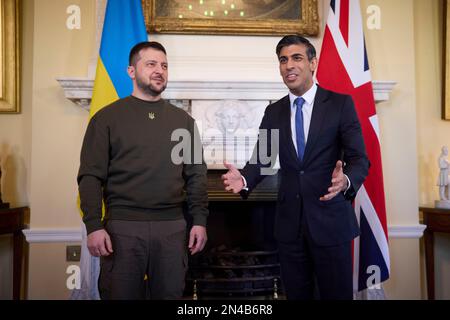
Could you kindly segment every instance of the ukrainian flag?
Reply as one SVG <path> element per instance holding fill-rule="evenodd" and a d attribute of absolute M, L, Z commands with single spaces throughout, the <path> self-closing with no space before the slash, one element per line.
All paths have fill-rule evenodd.
<path fill-rule="evenodd" d="M 130 95 L 132 91 L 132 84 L 131 80 L 127 74 L 129 52 L 133 46 L 140 42 L 147 41 L 147 34 L 141 4 L 141 0 L 108 0 L 106 10 L 101 43 L 91 103 L 90 114 L 91 118 L 98 110 L 118 99 Z"/>
<path fill-rule="evenodd" d="M 140 0 L 108 0 L 106 10 L 99 56 L 95 79 L 90 111 L 90 118 L 99 110 L 120 98 L 126 97 L 132 93 L 132 82 L 127 73 L 129 53 L 132 47 L 138 43 L 147 40 L 147 34 Z M 99 258 L 91 256 L 87 248 L 86 231 L 83 224 L 80 266 L 80 279 L 79 288 L 73 290 L 70 299 L 96 300 L 100 298 L 97 285 L 100 269 Z M 78 198 L 78 208 L 80 208 L 79 197 Z"/>

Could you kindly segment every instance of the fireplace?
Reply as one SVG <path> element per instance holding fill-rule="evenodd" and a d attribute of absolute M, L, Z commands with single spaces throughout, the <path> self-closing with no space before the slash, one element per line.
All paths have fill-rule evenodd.
<path fill-rule="evenodd" d="M 282 287 L 280 279 L 280 268 L 276 243 L 273 235 L 278 181 L 278 176 L 269 176 L 255 189 L 247 200 L 241 200 L 239 196 L 223 191 L 223 186 L 220 177 L 226 171 L 220 170 L 209 170 L 208 175 L 208 186 L 210 215 L 208 219 L 208 241 L 206 247 L 201 253 L 189 257 L 189 268 L 186 280 L 185 298 L 198 299 L 248 298 L 271 299 L 277 299 L 282 292 Z"/>

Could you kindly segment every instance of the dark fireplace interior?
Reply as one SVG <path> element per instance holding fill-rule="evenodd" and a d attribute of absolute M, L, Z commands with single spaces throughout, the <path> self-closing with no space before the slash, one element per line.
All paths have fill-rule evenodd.
<path fill-rule="evenodd" d="M 206 247 L 201 253 L 189 257 L 189 269 L 186 281 L 185 297 L 195 299 L 251 298 L 260 299 L 277 299 L 282 292 L 282 287 L 280 279 L 280 269 L 276 244 L 273 233 L 278 180 L 277 176 L 269 176 L 258 186 L 247 200 L 241 200 L 239 196 L 224 191 L 220 177 L 225 171 L 211 170 L 208 174 L 208 187 L 210 215 L 208 219 L 208 241 Z"/>

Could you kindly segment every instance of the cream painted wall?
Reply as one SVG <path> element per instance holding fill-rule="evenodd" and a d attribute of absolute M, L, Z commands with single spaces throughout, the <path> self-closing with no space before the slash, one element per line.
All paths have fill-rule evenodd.
<path fill-rule="evenodd" d="M 419 200 L 421 205 L 434 205 L 434 201 L 440 199 L 436 183 L 439 170 L 437 160 L 443 145 L 450 145 L 450 122 L 441 119 L 442 95 L 442 81 L 443 63 L 442 59 L 443 41 L 443 26 L 442 1 L 415 0 L 416 46 L 416 77 L 421 80 L 417 82 L 417 127 L 419 132 L 418 137 L 419 180 L 420 186 Z"/>
<path fill-rule="evenodd" d="M 77 187 L 75 178 L 78 170 L 81 143 L 88 120 L 87 112 L 66 99 L 62 90 L 55 78 L 62 76 L 76 76 L 83 77 L 87 75 L 89 60 L 93 52 L 95 32 L 95 1 L 87 0 L 35 0 L 34 11 L 34 24 L 33 87 L 29 93 L 32 97 L 32 132 L 31 145 L 32 151 L 31 164 L 32 170 L 30 184 L 31 228 L 60 228 L 81 226 L 76 204 Z M 54 276 L 64 274 L 66 268 L 65 255 L 53 252 L 55 245 L 51 244 L 31 245 L 29 263 L 29 299 L 64 298 L 68 297 L 64 291 L 65 281 L 55 279 Z M 75 4 L 81 7 L 81 30 L 66 29 L 67 7 Z"/>
<path fill-rule="evenodd" d="M 30 245 L 30 253 L 29 278 L 28 299 L 38 299 L 65 300 L 69 298 L 71 291 L 67 289 L 66 282 L 69 276 L 66 271 L 70 265 L 75 265 L 78 263 L 66 262 L 66 245 L 72 245 L 74 244 L 56 243 L 39 243 Z"/>
<path fill-rule="evenodd" d="M 60 228 L 77 226 L 81 222 L 76 207 L 76 197 L 77 193 L 76 176 L 78 168 L 81 143 L 87 122 L 87 115 L 85 111 L 77 107 L 71 102 L 65 99 L 63 91 L 55 79 L 61 76 L 86 76 L 89 62 L 93 49 L 95 33 L 94 28 L 95 2 L 90 0 L 80 0 L 76 1 L 68 0 L 36 0 L 35 9 L 34 38 L 35 45 L 34 50 L 33 95 L 32 134 L 32 154 L 31 167 L 37 169 L 32 171 L 31 178 L 31 224 L 33 228 Z M 81 6 L 81 30 L 67 30 L 66 25 L 66 8 L 74 4 Z"/>
<path fill-rule="evenodd" d="M 26 113 L 12 131 L 25 138 L 28 129 L 28 140 L 16 142 L 9 137 L 10 145 L 15 143 L 29 154 L 28 179 L 28 198 L 31 203 L 31 228 L 77 228 L 80 222 L 75 203 L 77 188 L 75 178 L 78 167 L 79 152 L 87 121 L 87 113 L 66 99 L 55 78 L 61 76 L 86 76 L 94 45 L 95 27 L 95 2 L 90 0 L 34 0 L 34 8 L 30 7 L 34 21 L 32 30 L 34 43 L 32 56 L 33 64 L 28 68 L 34 86 L 26 92 L 32 106 L 28 121 L 33 126 L 25 126 Z M 423 0 L 361 0 L 363 12 L 369 3 L 379 5 L 382 13 L 382 30 L 364 30 L 373 80 L 393 80 L 398 82 L 389 101 L 377 105 L 381 135 L 388 223 L 396 225 L 414 225 L 418 223 L 419 187 L 416 168 L 424 178 L 431 173 L 422 170 L 423 153 L 432 162 L 435 156 L 429 145 L 430 138 L 426 140 L 421 139 L 422 131 L 432 137 L 442 121 L 427 119 L 436 117 L 425 110 L 435 94 L 436 78 L 425 91 L 419 84 L 432 82 L 435 72 L 421 73 L 431 59 L 419 44 L 432 38 L 426 35 L 436 32 L 437 22 L 428 21 L 439 11 L 436 3 Z M 160 40 L 167 47 L 170 66 L 170 80 L 241 80 L 280 81 L 274 49 L 279 37 L 244 37 L 151 35 L 151 39 Z M 63 254 L 64 244 L 33 244 L 30 249 L 29 298 L 67 298 L 64 275 L 67 265 Z M 421 299 L 420 276 L 419 243 L 417 239 L 390 239 L 392 275 L 386 286 L 388 298 Z M 70 4 L 79 4 L 82 11 L 82 30 L 69 31 L 65 27 L 65 9 Z M 327 12 L 328 0 L 322 0 L 320 12 Z M 320 49 L 321 36 L 310 40 Z M 430 56 L 435 57 L 439 51 L 439 46 L 434 46 Z M 420 179 L 420 204 L 424 188 Z M 443 128 L 439 133 L 442 138 L 446 132 Z M 20 183 L 20 187 L 26 189 L 27 183 Z M 431 194 L 423 199 L 434 199 Z M 0 116 L 0 134 L 3 129 Z"/>
<path fill-rule="evenodd" d="M 415 74 L 414 19 L 413 2 L 409 0 L 377 0 L 373 1 L 360 1 L 363 8 L 370 4 L 374 4 L 380 6 L 382 17 L 381 30 L 365 30 L 366 42 L 373 79 L 382 80 L 392 80 L 397 82 L 389 101 L 377 104 L 377 112 L 380 126 L 381 144 L 388 224 L 405 225 L 418 223 L 418 189 L 417 168 L 416 119 Z"/>
<path fill-rule="evenodd" d="M 391 239 L 389 245 L 391 261 L 391 276 L 389 280 L 384 283 L 385 292 L 387 299 L 404 300 L 409 299 L 416 300 L 422 298 L 420 273 L 421 271 L 419 245 L 418 239 Z"/>
<path fill-rule="evenodd" d="M 434 201 L 439 199 L 438 189 L 436 183 L 439 170 L 437 161 L 442 145 L 450 146 L 450 122 L 441 119 L 443 66 L 443 0 L 430 1 L 422 0 L 415 0 L 414 5 L 415 15 L 415 41 L 416 63 L 417 117 L 418 142 L 419 202 L 421 206 L 434 206 Z M 435 238 L 435 247 L 436 299 L 450 299 L 450 234 L 438 234 Z"/>

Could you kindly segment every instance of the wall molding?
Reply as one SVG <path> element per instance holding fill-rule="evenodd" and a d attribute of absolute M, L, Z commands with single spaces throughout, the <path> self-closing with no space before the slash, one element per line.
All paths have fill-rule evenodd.
<path fill-rule="evenodd" d="M 199 100 L 233 99 L 246 100 L 277 100 L 287 94 L 287 89 L 284 83 L 277 81 L 278 82 L 234 81 L 169 81 L 167 88 L 163 94 L 163 97 L 168 100 L 198 99 Z M 65 97 L 84 109 L 89 110 L 94 82 L 94 79 L 74 77 L 60 77 L 56 79 L 64 90 Z M 373 89 L 375 102 L 381 102 L 390 100 L 390 94 L 397 82 L 393 81 L 373 81 Z"/>
<path fill-rule="evenodd" d="M 418 225 L 392 225 L 388 227 L 388 232 L 389 238 L 421 238 L 426 228 L 426 225 L 420 224 L 416 224 Z"/>
<path fill-rule="evenodd" d="M 81 234 L 82 234 L 81 228 L 67 229 L 47 229 L 34 228 L 30 229 L 23 230 L 27 243 L 56 243 L 77 242 L 81 242 L 82 238 Z M 394 239 L 420 239 L 423 235 L 426 226 L 421 224 L 415 225 L 394 225 L 388 227 L 389 238 Z"/>
<path fill-rule="evenodd" d="M 81 242 L 82 238 L 82 233 L 81 228 L 69 229 L 49 229 L 31 228 L 33 229 L 28 229 L 22 230 L 25 236 L 28 243 L 50 243 L 73 242 Z"/>

